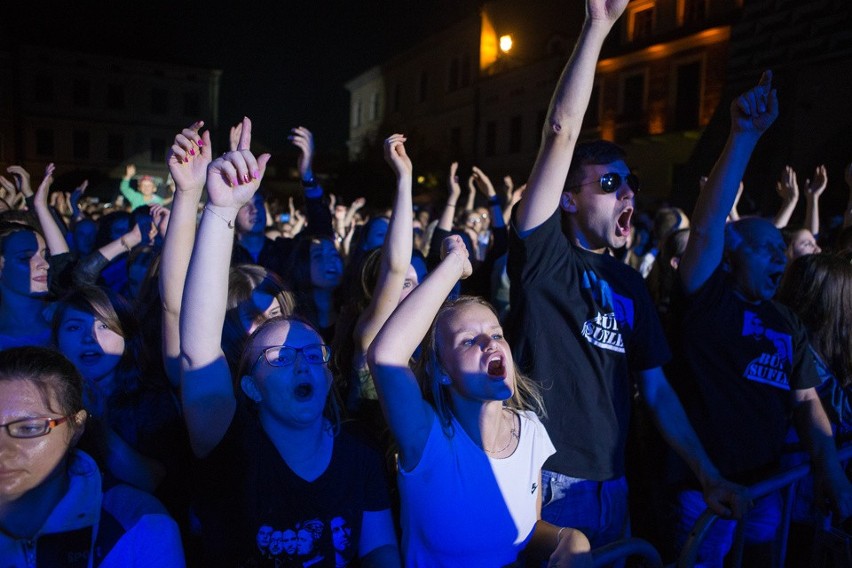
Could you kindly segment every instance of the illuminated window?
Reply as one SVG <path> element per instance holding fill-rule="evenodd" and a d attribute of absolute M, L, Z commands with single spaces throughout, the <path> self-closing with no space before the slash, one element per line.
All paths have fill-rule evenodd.
<path fill-rule="evenodd" d="M 379 93 L 373 93 L 371 96 L 369 112 L 369 120 L 373 121 L 377 119 L 380 115 L 380 97 Z"/>
<path fill-rule="evenodd" d="M 361 120 L 361 111 L 362 105 L 360 100 L 356 100 L 353 105 L 352 110 L 352 126 L 356 127 L 360 126 Z"/>
<path fill-rule="evenodd" d="M 648 38 L 653 34 L 655 17 L 655 4 L 654 0 L 642 0 L 644 1 L 634 2 L 628 6 L 627 29 L 628 41 L 640 41 Z"/>

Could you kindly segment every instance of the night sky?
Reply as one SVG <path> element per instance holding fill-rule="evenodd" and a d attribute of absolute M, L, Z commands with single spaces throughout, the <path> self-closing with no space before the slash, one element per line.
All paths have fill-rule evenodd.
<path fill-rule="evenodd" d="M 56 6 L 35 2 L 18 2 L 11 15 L 6 5 L 0 49 L 9 50 L 17 42 L 47 45 L 78 51 L 111 54 L 149 60 L 160 60 L 222 69 L 220 116 L 222 128 L 236 122 L 245 114 L 253 119 L 256 140 L 275 151 L 287 146 L 286 135 L 291 126 L 302 125 L 314 130 L 318 151 L 343 155 L 348 126 L 348 94 L 343 85 L 358 74 L 462 16 L 477 12 L 477 0 L 433 0 L 429 1 L 373 2 L 240 2 L 239 8 L 218 3 L 110 2 L 75 2 Z"/>

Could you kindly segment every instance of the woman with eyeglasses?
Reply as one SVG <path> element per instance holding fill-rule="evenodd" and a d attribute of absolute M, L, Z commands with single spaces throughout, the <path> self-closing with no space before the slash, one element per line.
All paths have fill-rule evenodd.
<path fill-rule="evenodd" d="M 0 351 L 0 560 L 4 566 L 147 566 L 180 567 L 184 562 L 178 527 L 155 498 L 128 486 L 113 485 L 106 489 L 102 486 L 101 475 L 92 457 L 74 448 L 84 429 L 87 414 L 83 407 L 83 380 L 73 365 L 58 352 L 38 347 L 23 347 Z"/>
<path fill-rule="evenodd" d="M 332 352 L 312 325 L 294 318 L 275 317 L 261 324 L 250 337 L 233 380 L 219 342 L 226 309 L 228 270 L 235 215 L 258 189 L 270 155 L 255 158 L 249 150 L 252 123 L 245 118 L 238 148 L 209 163 L 205 188 L 208 195 L 187 274 L 180 323 L 183 407 L 193 450 L 201 460 L 200 515 L 206 557 L 218 566 L 256 565 L 271 561 L 268 543 L 257 535 L 310 525 L 316 537 L 311 550 L 297 550 L 301 562 L 322 560 L 335 565 L 331 520 L 340 517 L 350 526 L 362 566 L 400 566 L 386 483 L 380 454 L 339 423 L 328 362 Z M 191 137 L 172 148 L 190 169 L 198 150 L 196 139 Z"/>

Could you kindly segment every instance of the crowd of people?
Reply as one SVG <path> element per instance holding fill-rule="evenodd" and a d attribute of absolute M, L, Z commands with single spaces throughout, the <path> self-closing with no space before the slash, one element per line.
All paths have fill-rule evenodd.
<path fill-rule="evenodd" d="M 770 71 L 732 103 L 730 136 L 691 213 L 664 204 L 640 214 L 651 221 L 640 232 L 635 200 L 642 188 L 621 147 L 603 140 L 577 143 L 601 46 L 628 1 L 587 0 L 587 15 L 577 45 L 555 88 L 535 165 L 520 188 L 507 176 L 496 188 L 486 172 L 473 166 L 463 193 L 458 162 L 449 165 L 446 201 L 414 210 L 412 197 L 414 169 L 403 133 L 384 140 L 384 156 L 396 179 L 391 209 L 374 208 L 361 197 L 348 204 L 325 192 L 313 171 L 314 137 L 304 126 L 291 129 L 303 194 L 285 204 L 261 187 L 270 154 L 254 155 L 248 117 L 231 130 L 229 149 L 217 158 L 201 120 L 178 131 L 167 156 L 171 197 L 157 196 L 157 181 L 127 164 L 119 198 L 106 208 L 85 196 L 86 187 L 53 189 L 53 163 L 36 188 L 25 168 L 10 165 L 0 185 L 0 564 L 15 566 L 544 566 L 592 566 L 592 550 L 638 533 L 675 555 L 706 508 L 719 515 L 698 555 L 702 566 L 723 566 L 737 520 L 745 519 L 748 566 L 778 566 L 777 535 L 782 522 L 780 492 L 754 499 L 747 487 L 779 471 L 790 438 L 799 440 L 812 461 L 816 491 L 799 497 L 843 520 L 852 514 L 852 486 L 836 454 L 838 438 L 852 429 L 852 165 L 844 172 L 851 198 L 837 231 L 822 230 L 819 203 L 831 173 L 822 165 L 801 185 L 807 210 L 802 228 L 788 226 L 800 196 L 799 177 L 791 167 L 779 173 L 780 210 L 773 219 L 738 214 L 741 180 L 756 144 L 781 111 Z M 631 444 L 651 449 L 655 464 L 630 462 Z M 655 514 L 636 510 L 637 496 L 653 498 Z"/>

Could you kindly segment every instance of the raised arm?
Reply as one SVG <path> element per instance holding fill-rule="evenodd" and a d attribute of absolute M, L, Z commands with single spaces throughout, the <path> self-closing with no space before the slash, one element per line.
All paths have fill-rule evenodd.
<path fill-rule="evenodd" d="M 498 228 L 503 228 L 505 224 L 503 217 L 503 212 L 500 200 L 490 179 L 480 168 L 473 166 L 473 173 L 474 183 L 477 189 L 486 197 L 493 227 Z"/>
<path fill-rule="evenodd" d="M 236 407 L 230 372 L 220 344 L 227 303 L 228 273 L 234 237 L 234 221 L 240 208 L 252 198 L 259 186 L 270 156 L 265 154 L 256 159 L 248 149 L 251 137 L 251 122 L 244 118 L 238 150 L 226 153 L 209 164 L 205 186 L 208 196 L 186 278 L 180 320 L 181 382 L 184 413 L 193 449 L 198 457 L 206 456 L 220 442 L 233 418 Z"/>
<path fill-rule="evenodd" d="M 774 219 L 774 224 L 777 228 L 782 229 L 786 227 L 797 205 L 799 197 L 799 191 L 796 172 L 791 166 L 786 166 L 784 172 L 782 172 L 780 180 L 776 184 L 776 190 L 781 200 L 781 205 Z"/>
<path fill-rule="evenodd" d="M 322 203 L 323 189 L 315 178 L 312 166 L 314 154 L 314 140 L 312 132 L 304 127 L 300 126 L 292 129 L 289 138 L 290 142 L 300 150 L 297 165 L 306 200 L 307 222 L 306 233 L 313 235 L 322 235 L 334 238 L 335 234 L 332 215 L 328 208 Z"/>
<path fill-rule="evenodd" d="M 475 175 L 471 174 L 468 179 L 467 185 L 468 187 L 468 192 L 465 204 L 464 211 L 470 211 L 474 209 L 475 200 L 476 192 L 476 183 Z"/>
<path fill-rule="evenodd" d="M 447 296 L 460 278 L 465 278 L 471 274 L 472 270 L 466 247 L 458 234 L 446 238 L 442 244 L 442 261 L 422 284 L 417 287 L 396 309 L 382 328 L 370 348 L 368 355 L 370 370 L 376 384 L 382 407 L 390 428 L 400 446 L 400 465 L 409 471 L 419 462 L 431 428 L 434 412 L 429 404 L 423 399 L 416 378 L 407 363 L 429 328 L 431 323 Z"/>
<path fill-rule="evenodd" d="M 821 165 L 816 168 L 812 179 L 807 179 L 804 185 L 804 192 L 806 204 L 805 222 L 803 228 L 809 230 L 814 236 L 818 235 L 820 230 L 819 209 L 819 200 L 821 195 L 827 187 L 827 171 L 825 165 Z"/>
<path fill-rule="evenodd" d="M 405 284 L 405 279 L 411 260 L 413 241 L 412 216 L 412 163 L 406 153 L 404 145 L 406 138 L 400 134 L 395 134 L 386 139 L 384 146 L 385 158 L 394 171 L 396 178 L 396 194 L 386 237 L 382 247 L 380 269 L 375 289 L 370 303 L 359 319 L 355 331 L 356 343 L 365 353 L 379 331 L 399 303 L 399 299 Z"/>
<path fill-rule="evenodd" d="M 604 40 L 612 27 L 627 5 L 627 0 L 587 0 L 587 14 L 577 45 L 560 78 L 553 95 L 543 129 L 540 149 L 528 181 L 526 194 L 517 207 L 517 230 L 524 232 L 538 227 L 552 215 L 558 206 L 573 154 L 591 94 L 597 60 Z"/>
<path fill-rule="evenodd" d="M 689 241 L 679 266 L 679 273 L 686 292 L 691 293 L 699 289 L 709 278 L 721 262 L 724 248 L 724 231 L 726 218 L 734 201 L 740 182 L 753 150 L 761 136 L 777 118 L 778 112 L 777 92 L 771 88 L 772 71 L 765 71 L 758 85 L 734 100 L 731 105 L 731 131 L 726 144 L 705 185 L 700 193 L 693 216 Z"/>
<path fill-rule="evenodd" d="M 134 164 L 128 164 L 125 170 L 125 174 L 122 178 L 119 188 L 121 193 L 128 201 L 132 201 L 138 192 L 131 187 L 130 182 L 132 178 L 136 175 L 136 168 Z"/>
<path fill-rule="evenodd" d="M 162 333 L 164 364 L 167 375 L 173 387 L 180 386 L 180 316 L 184 286 L 195 237 L 197 209 L 205 184 L 208 166 L 213 158 L 209 130 L 200 135 L 200 130 L 204 125 L 203 121 L 199 121 L 182 130 L 176 137 L 167 157 L 167 164 L 175 184 L 175 192 L 169 220 L 169 229 L 164 238 L 159 277 L 159 286 L 163 310 Z"/>
<path fill-rule="evenodd" d="M 33 197 L 33 193 L 31 185 L 30 174 L 22 166 L 14 165 L 7 168 L 7 172 L 12 175 L 17 187 L 19 193 L 26 199 Z"/>
<path fill-rule="evenodd" d="M 437 227 L 445 231 L 451 231 L 453 228 L 453 222 L 459 206 L 458 202 L 461 195 L 461 190 L 457 173 L 458 167 L 458 162 L 451 162 L 448 180 L 448 198 L 443 211 L 439 219 Z"/>
<path fill-rule="evenodd" d="M 49 163 L 45 170 L 45 176 L 38 188 L 33 201 L 34 209 L 40 223 L 47 247 L 51 255 L 55 255 L 69 252 L 68 244 L 57 222 L 54 218 L 50 210 L 48 203 L 48 197 L 49 189 L 53 181 L 54 163 Z"/>

